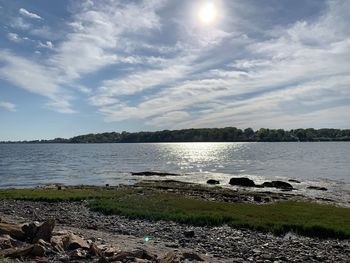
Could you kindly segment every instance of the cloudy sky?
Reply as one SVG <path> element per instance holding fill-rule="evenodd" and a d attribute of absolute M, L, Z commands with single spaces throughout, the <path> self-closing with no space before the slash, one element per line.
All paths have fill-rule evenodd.
<path fill-rule="evenodd" d="M 181 0 L 62 0 L 58 1 L 36 0 L 0 0 L 0 140 L 32 139 L 66 137 L 93 132 L 154 130 L 196 127 L 219 127 L 234 126 L 242 128 L 251 127 L 255 129 L 262 127 L 273 128 L 323 127 L 350 128 L 350 0 Z"/>

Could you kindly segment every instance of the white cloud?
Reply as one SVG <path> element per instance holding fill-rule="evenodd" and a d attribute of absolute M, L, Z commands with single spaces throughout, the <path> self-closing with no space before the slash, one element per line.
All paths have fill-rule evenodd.
<path fill-rule="evenodd" d="M 191 115 L 186 112 L 182 111 L 173 111 L 152 119 L 146 122 L 147 125 L 161 127 L 168 127 L 172 128 L 173 125 L 180 121 L 184 121 L 186 119 Z"/>
<path fill-rule="evenodd" d="M 10 32 L 10 33 L 7 34 L 7 38 L 11 41 L 17 43 L 21 42 L 22 40 L 19 36 L 18 34 Z"/>
<path fill-rule="evenodd" d="M 15 17 L 14 19 L 13 17 L 10 23 L 10 26 L 17 29 L 26 30 L 31 28 L 32 26 L 31 24 L 25 21 L 24 20 L 22 17 Z"/>
<path fill-rule="evenodd" d="M 16 105 L 10 102 L 2 101 L 0 101 L 0 108 L 2 108 L 6 110 L 14 112 L 15 110 L 16 112 Z"/>
<path fill-rule="evenodd" d="M 20 8 L 19 10 L 19 14 L 23 15 L 21 16 L 27 17 L 33 19 L 37 19 L 41 20 L 43 18 L 38 15 L 34 13 L 32 13 L 27 10 L 23 8 Z"/>
<path fill-rule="evenodd" d="M 46 41 L 46 43 L 44 43 L 40 41 L 39 42 L 38 47 L 41 48 L 53 49 L 54 47 L 53 43 L 50 41 Z"/>
<path fill-rule="evenodd" d="M 125 47 L 128 45 L 129 40 L 122 35 L 127 34 L 136 34 L 141 33 L 145 30 L 155 29 L 159 27 L 158 17 L 156 11 L 159 4 L 158 1 L 144 1 L 138 4 L 134 3 L 121 4 L 120 2 L 110 1 L 106 1 L 93 5 L 84 3 L 78 10 L 69 24 L 73 30 L 61 44 L 57 45 L 57 54 L 50 59 L 51 64 L 61 69 L 70 78 L 79 78 L 84 74 L 94 72 L 102 68 L 112 64 L 130 62 L 130 56 L 124 56 Z"/>
<path fill-rule="evenodd" d="M 0 69 L 0 78 L 5 80 L 19 87 L 32 93 L 47 97 L 50 101 L 48 105 L 58 112 L 69 113 L 73 113 L 70 103 L 71 98 L 60 86 L 65 83 L 59 76 L 57 72 L 54 70 L 38 64 L 30 60 L 17 56 L 10 52 L 5 50 L 0 50 L 0 62 L 4 63 Z"/>
<path fill-rule="evenodd" d="M 344 14 L 344 10 L 349 10 L 349 4 L 339 5 L 344 1 L 330 1 L 328 12 L 312 22 L 298 21 L 286 28 L 272 29 L 274 37 L 266 40 L 246 39 L 248 45 L 228 48 L 234 41 L 226 41 L 226 36 L 218 42 L 213 42 L 213 46 L 219 46 L 217 51 L 212 45 L 201 47 L 199 55 L 190 57 L 183 56 L 190 48 L 184 49 L 180 56 L 184 58 L 181 62 L 177 58 L 168 60 L 158 68 L 137 72 L 103 82 L 94 98 L 104 98 L 105 103 L 96 104 L 107 121 L 119 121 L 129 119 L 144 119 L 148 125 L 161 125 L 162 121 L 170 126 L 184 127 L 225 126 L 230 124 L 244 126 L 263 125 L 290 127 L 287 122 L 280 122 L 284 115 L 296 120 L 292 125 L 297 125 L 298 116 L 311 117 L 313 112 L 335 112 L 335 106 L 350 100 L 349 87 L 350 36 L 348 28 L 342 25 L 349 23 L 349 17 Z M 172 112 L 186 112 L 195 120 L 181 122 L 165 117 Z M 142 97 L 136 102 L 127 99 L 129 95 L 140 94 L 151 87 L 154 91 L 150 95 Z M 236 59 L 234 51 L 243 53 L 246 57 Z M 205 63 L 206 68 L 199 62 L 202 56 Z M 232 51 L 219 56 L 226 49 Z M 189 45 L 198 48 L 193 42 L 189 41 Z M 113 105 L 113 99 L 118 100 Z M 231 34 L 228 38 L 235 38 Z"/>

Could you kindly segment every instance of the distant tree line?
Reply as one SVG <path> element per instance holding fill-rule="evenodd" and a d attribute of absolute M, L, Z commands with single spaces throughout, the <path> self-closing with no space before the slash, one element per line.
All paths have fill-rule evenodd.
<path fill-rule="evenodd" d="M 120 133 L 115 132 L 83 135 L 78 136 L 68 139 L 58 138 L 51 140 L 22 141 L 16 143 L 126 143 L 169 142 L 293 142 L 300 141 L 304 142 L 323 141 L 350 141 L 350 129 L 315 129 L 311 128 L 305 129 L 296 129 L 287 131 L 282 129 L 270 129 L 262 128 L 256 131 L 251 128 L 247 128 L 243 130 L 233 127 L 227 127 L 225 128 L 208 128 L 194 129 L 172 130 L 167 130 L 152 132 L 138 132 L 130 133 L 124 131 Z"/>

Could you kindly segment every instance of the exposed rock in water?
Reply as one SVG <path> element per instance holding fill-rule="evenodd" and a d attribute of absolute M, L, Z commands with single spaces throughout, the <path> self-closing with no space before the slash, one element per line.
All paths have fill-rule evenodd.
<path fill-rule="evenodd" d="M 294 183 L 301 183 L 301 182 L 295 179 L 290 179 L 287 181 Z"/>
<path fill-rule="evenodd" d="M 290 184 L 286 182 L 280 181 L 274 181 L 270 182 L 264 182 L 262 185 L 265 187 L 276 188 L 286 190 L 292 190 L 293 188 L 294 187 Z"/>
<path fill-rule="evenodd" d="M 207 182 L 207 184 L 216 185 L 216 184 L 220 184 L 220 181 L 212 179 L 209 179 Z"/>
<path fill-rule="evenodd" d="M 328 189 L 324 187 L 312 186 L 308 186 L 307 189 L 316 190 L 325 191 L 329 190 Z"/>
<path fill-rule="evenodd" d="M 238 178 L 231 178 L 229 184 L 232 185 L 242 186 L 249 187 L 254 187 L 255 185 L 254 181 L 249 179 L 250 178 L 240 177 Z"/>
<path fill-rule="evenodd" d="M 273 186 L 272 182 L 265 182 L 261 185 L 264 187 L 267 187 L 272 188 Z"/>
<path fill-rule="evenodd" d="M 147 171 L 143 171 L 145 172 L 133 172 L 130 174 L 137 176 L 179 176 L 180 174 L 171 173 L 161 172 Z"/>

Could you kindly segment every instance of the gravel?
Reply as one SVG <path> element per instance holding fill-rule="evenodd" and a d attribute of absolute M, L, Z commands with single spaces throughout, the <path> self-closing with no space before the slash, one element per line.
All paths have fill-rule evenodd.
<path fill-rule="evenodd" d="M 278 236 L 245 229 L 235 229 L 228 226 L 212 227 L 194 227 L 167 221 L 154 221 L 131 219 L 121 216 L 106 216 L 100 213 L 89 211 L 86 201 L 78 202 L 65 202 L 53 203 L 11 200 L 0 200 L 0 216 L 18 221 L 42 221 L 48 218 L 55 218 L 59 227 L 72 227 L 88 238 L 99 238 L 104 242 L 118 242 L 123 235 L 124 246 L 129 245 L 126 241 L 128 237 L 132 240 L 142 240 L 147 236 L 151 241 L 146 245 L 156 251 L 158 247 L 165 251 L 192 251 L 204 256 L 209 262 L 350 262 L 350 240 L 320 239 L 297 236 L 291 233 L 284 236 Z M 142 245 L 142 242 L 137 245 Z"/>

